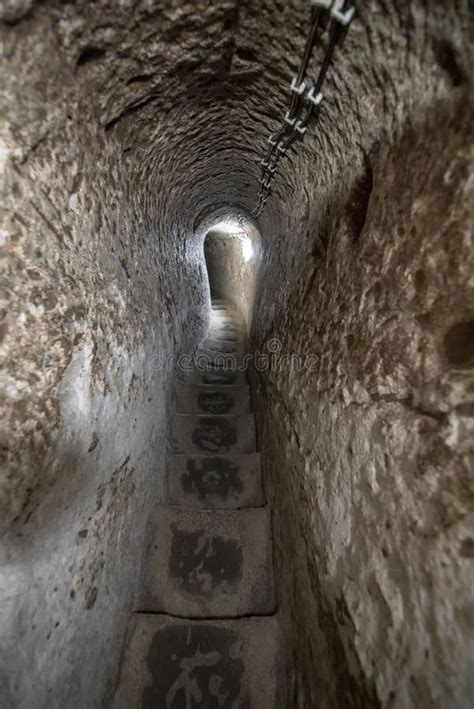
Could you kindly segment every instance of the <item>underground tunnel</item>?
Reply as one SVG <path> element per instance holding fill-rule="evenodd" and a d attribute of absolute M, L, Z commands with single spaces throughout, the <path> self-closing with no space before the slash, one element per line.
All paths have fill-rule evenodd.
<path fill-rule="evenodd" d="M 198 235 L 202 234 L 204 257 L 209 286 L 209 298 L 220 299 L 233 304 L 243 316 L 247 331 L 250 329 L 255 298 L 261 247 L 261 237 L 258 226 L 250 216 L 240 212 L 230 205 L 224 212 L 219 209 L 211 214 L 210 219 L 204 220 L 197 230 Z"/>
<path fill-rule="evenodd" d="M 4 0 L 0 6 L 0 254 L 2 262 L 0 548 L 0 704 L 3 709 L 369 709 L 466 709 L 472 705 L 474 644 L 473 419 L 474 414 L 473 179 L 472 6 L 463 0 L 447 2 L 282 0 Z"/>

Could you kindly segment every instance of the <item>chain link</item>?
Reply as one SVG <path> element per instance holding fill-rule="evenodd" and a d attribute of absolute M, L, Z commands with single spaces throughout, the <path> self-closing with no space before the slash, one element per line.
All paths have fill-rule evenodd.
<path fill-rule="evenodd" d="M 290 85 L 291 95 L 290 105 L 278 130 L 268 138 L 268 147 L 264 159 L 259 161 L 262 168 L 258 201 L 253 213 L 256 218 L 263 212 L 270 193 L 272 183 L 280 160 L 298 139 L 303 139 L 307 131 L 309 123 L 314 113 L 318 114 L 323 100 L 322 88 L 336 48 L 340 45 L 355 14 L 355 6 L 352 0 L 311 0 L 311 24 L 298 70 Z M 330 22 L 331 26 L 329 40 L 322 63 L 313 85 L 306 91 L 306 75 L 312 52 L 318 36 L 324 32 Z"/>

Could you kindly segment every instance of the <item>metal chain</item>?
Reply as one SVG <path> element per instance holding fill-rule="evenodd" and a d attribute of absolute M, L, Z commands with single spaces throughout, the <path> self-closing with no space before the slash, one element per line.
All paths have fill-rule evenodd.
<path fill-rule="evenodd" d="M 264 159 L 259 161 L 262 168 L 258 201 L 253 213 L 255 217 L 259 217 L 265 207 L 279 162 L 296 140 L 303 139 L 313 113 L 318 112 L 323 98 L 321 90 L 336 48 L 342 41 L 355 14 L 355 6 L 353 0 L 311 0 L 311 25 L 298 71 L 291 83 L 291 103 L 279 129 L 268 138 L 269 147 Z M 305 78 L 312 51 L 319 32 L 324 32 L 330 18 L 331 22 L 331 32 L 324 58 L 313 86 L 305 94 L 306 88 Z"/>

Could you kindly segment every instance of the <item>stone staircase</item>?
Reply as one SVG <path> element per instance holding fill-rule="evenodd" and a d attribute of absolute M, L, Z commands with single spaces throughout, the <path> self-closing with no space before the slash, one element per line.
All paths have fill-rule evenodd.
<path fill-rule="evenodd" d="M 158 508 L 153 521 L 153 537 L 148 556 L 144 585 L 138 612 L 132 615 L 112 709 L 285 709 L 283 653 L 276 609 L 273 570 L 270 510 L 265 505 L 254 418 L 246 371 L 236 371 L 245 354 L 245 329 L 239 313 L 223 300 L 213 300 L 210 337 L 205 341 L 196 367 L 181 387 L 171 427 L 170 452 L 168 458 L 168 504 Z"/>

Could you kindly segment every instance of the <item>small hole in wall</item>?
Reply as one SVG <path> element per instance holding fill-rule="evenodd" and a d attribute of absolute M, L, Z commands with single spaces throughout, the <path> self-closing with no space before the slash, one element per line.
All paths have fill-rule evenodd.
<path fill-rule="evenodd" d="M 258 58 L 255 52 L 250 48 L 239 47 L 236 51 L 236 57 L 245 61 L 249 61 L 254 62 L 258 61 Z"/>
<path fill-rule="evenodd" d="M 461 543 L 459 549 L 459 553 L 461 557 L 466 558 L 474 558 L 474 539 L 470 538 L 465 538 Z"/>
<path fill-rule="evenodd" d="M 102 58 L 105 54 L 105 50 L 101 48 L 97 47 L 86 47 L 81 53 L 77 61 L 77 67 L 83 66 L 88 63 L 96 61 Z"/>
<path fill-rule="evenodd" d="M 426 276 L 423 270 L 419 269 L 420 270 L 417 270 L 414 276 L 414 282 L 415 288 L 418 293 L 425 289 L 424 288 L 426 283 Z"/>
<path fill-rule="evenodd" d="M 457 50 L 450 41 L 446 39 L 435 41 L 434 48 L 435 59 L 438 65 L 447 75 L 453 87 L 457 87 L 461 86 L 467 82 L 467 76 L 465 71 L 460 62 Z"/>
<path fill-rule="evenodd" d="M 467 321 L 458 323 L 451 327 L 449 331 L 445 334 L 444 343 L 445 351 L 448 361 L 452 366 L 462 368 L 474 366 L 474 321 Z"/>

